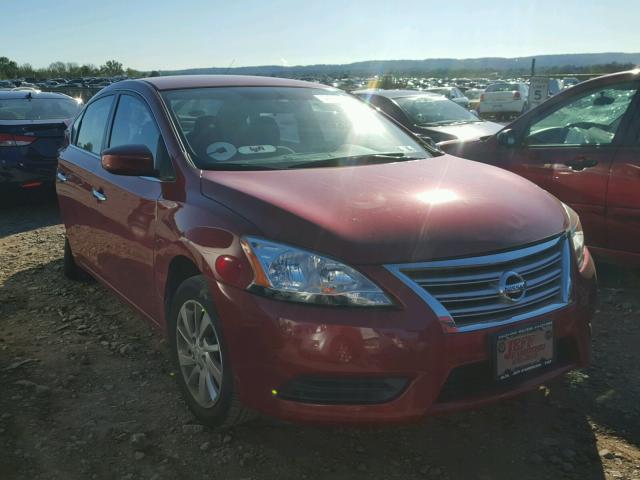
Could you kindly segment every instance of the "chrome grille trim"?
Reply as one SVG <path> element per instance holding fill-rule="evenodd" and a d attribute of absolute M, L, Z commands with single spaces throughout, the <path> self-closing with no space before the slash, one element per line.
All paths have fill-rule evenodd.
<path fill-rule="evenodd" d="M 384 266 L 422 298 L 442 321 L 455 326 L 455 331 L 466 332 L 512 323 L 548 313 L 569 305 L 571 285 L 571 252 L 568 235 L 562 234 L 551 239 L 526 247 L 495 254 L 447 260 L 389 265 Z M 519 302 L 509 303 L 500 297 L 497 286 L 500 276 L 506 271 L 515 271 L 527 281 L 526 294 Z"/>

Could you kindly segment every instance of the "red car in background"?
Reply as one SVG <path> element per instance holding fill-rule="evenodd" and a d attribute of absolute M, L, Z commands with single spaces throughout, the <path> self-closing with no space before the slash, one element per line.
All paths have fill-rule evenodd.
<path fill-rule="evenodd" d="M 87 105 L 71 127 L 68 145 L 60 152 L 57 191 L 66 231 L 64 271 L 69 278 L 88 271 L 168 335 L 179 384 L 188 405 L 202 423 L 223 427 L 247 418 L 248 408 L 287 419 L 312 422 L 398 422 L 482 404 L 515 395 L 588 362 L 591 320 L 595 299 L 595 269 L 576 213 L 539 187 L 504 170 L 442 154 L 364 103 L 337 89 L 300 81 L 262 77 L 190 76 L 123 81 L 101 90 Z"/>
<path fill-rule="evenodd" d="M 498 166 L 524 176 L 572 207 L 580 215 L 588 245 L 595 254 L 625 263 L 640 264 L 640 94 L 640 69 L 605 76 L 581 83 L 558 94 L 516 120 L 496 134 L 476 141 L 442 143 L 441 148 L 454 155 Z"/>

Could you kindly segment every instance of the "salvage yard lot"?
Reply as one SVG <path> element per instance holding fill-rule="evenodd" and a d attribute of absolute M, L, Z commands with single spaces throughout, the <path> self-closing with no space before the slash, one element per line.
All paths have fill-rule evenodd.
<path fill-rule="evenodd" d="M 88 479 L 92 478 L 191 479 L 392 479 L 477 479 L 510 478 L 640 479 L 640 276 L 634 271 L 600 265 L 600 305 L 594 321 L 592 366 L 512 401 L 479 410 L 426 420 L 418 425 L 377 428 L 318 427 L 282 423 L 263 418 L 219 435 L 196 425 L 179 396 L 164 339 L 98 283 L 72 283 L 62 276 L 62 251 L 64 236 L 54 199 L 46 198 L 15 201 L 3 198 L 0 205 L 0 479 Z"/>

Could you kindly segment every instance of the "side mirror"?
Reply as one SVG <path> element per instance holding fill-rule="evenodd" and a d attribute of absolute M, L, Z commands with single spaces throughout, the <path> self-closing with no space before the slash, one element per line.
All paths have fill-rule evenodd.
<path fill-rule="evenodd" d="M 122 145 L 104 150 L 101 157 L 101 164 L 104 169 L 109 172 L 116 175 L 131 176 L 155 176 L 157 173 L 154 167 L 154 162 L 152 152 L 144 145 Z"/>
<path fill-rule="evenodd" d="M 496 137 L 498 144 L 509 147 L 512 147 L 516 145 L 516 137 L 514 133 L 511 129 L 504 129 L 498 133 Z"/>
<path fill-rule="evenodd" d="M 475 117 L 479 119 L 480 117 L 480 116 L 477 110 L 469 110 Z"/>
<path fill-rule="evenodd" d="M 426 135 L 420 134 L 419 133 L 418 137 L 423 144 L 429 148 L 433 149 L 437 151 L 442 151 L 435 141 L 430 137 Z"/>

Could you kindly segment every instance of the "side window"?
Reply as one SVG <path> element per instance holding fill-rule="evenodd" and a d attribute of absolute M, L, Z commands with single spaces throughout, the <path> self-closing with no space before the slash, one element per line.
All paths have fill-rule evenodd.
<path fill-rule="evenodd" d="M 112 128 L 109 146 L 114 147 L 122 145 L 145 145 L 153 155 L 156 168 L 160 173 L 161 178 L 167 178 L 172 176 L 172 170 L 164 142 L 156 123 L 146 105 L 136 97 L 129 95 L 121 95 L 116 111 Z"/>
<path fill-rule="evenodd" d="M 71 143 L 75 145 L 76 143 L 77 138 L 80 124 L 82 120 L 83 116 L 82 115 L 78 115 L 76 119 L 74 121 L 70 129 L 70 139 Z"/>
<path fill-rule="evenodd" d="M 90 104 L 85 111 L 80 124 L 75 145 L 80 148 L 95 154 L 100 155 L 104 147 L 103 142 L 106 128 L 114 97 L 110 96 L 96 100 Z"/>
<path fill-rule="evenodd" d="M 593 145 L 607 145 L 612 143 L 623 116 L 627 110 L 637 90 L 637 86 L 632 84 L 626 84 L 596 89 L 566 103 L 545 116 L 536 120 L 530 125 L 528 133 L 525 137 L 525 143 L 531 146 L 558 145 L 576 146 Z"/>

